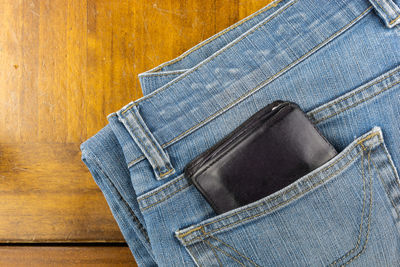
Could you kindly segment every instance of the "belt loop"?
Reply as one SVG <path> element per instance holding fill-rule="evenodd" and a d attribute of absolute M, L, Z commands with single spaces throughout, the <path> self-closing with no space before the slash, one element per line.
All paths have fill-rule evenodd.
<path fill-rule="evenodd" d="M 392 0 L 369 0 L 376 10 L 381 18 L 384 20 L 386 26 L 390 28 L 392 28 L 400 23 L 400 7 Z"/>
<path fill-rule="evenodd" d="M 150 131 L 139 113 L 138 106 L 135 102 L 131 102 L 118 111 L 117 114 L 119 121 L 121 121 L 131 136 L 142 151 L 147 159 L 150 163 L 153 168 L 157 181 L 166 178 L 175 173 L 175 169 L 171 165 L 169 157 L 158 142 Z"/>

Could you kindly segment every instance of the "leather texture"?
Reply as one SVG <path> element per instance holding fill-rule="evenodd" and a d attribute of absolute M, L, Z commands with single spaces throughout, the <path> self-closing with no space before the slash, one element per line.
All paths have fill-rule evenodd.
<path fill-rule="evenodd" d="M 197 188 L 207 200 L 216 213 L 220 214 L 253 202 L 269 195 L 287 186 L 296 180 L 320 166 L 337 154 L 335 149 L 319 132 L 296 103 L 278 100 L 260 110 L 248 119 L 223 139 L 189 163 L 184 170 L 186 176 L 190 178 Z"/>

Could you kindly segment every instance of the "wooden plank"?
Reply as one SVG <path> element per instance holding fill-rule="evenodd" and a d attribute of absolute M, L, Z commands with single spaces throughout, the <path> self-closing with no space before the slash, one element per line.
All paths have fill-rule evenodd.
<path fill-rule="evenodd" d="M 83 242 L 89 241 L 108 242 L 114 241 L 121 242 L 123 238 L 116 223 L 102 194 L 80 159 L 79 144 L 26 144 L 13 143 L 9 144 L 0 144 L 0 242 L 19 242 L 23 241 L 36 242 L 48 241 Z"/>
<path fill-rule="evenodd" d="M 120 0 L 53 0 L 49 1 L 33 0 L 0 0 L 0 213 L 0 242 L 46 242 L 51 241 L 64 242 L 123 242 L 122 236 L 100 191 L 80 159 L 79 144 L 101 129 L 108 122 L 105 116 L 142 95 L 138 81 L 137 74 L 175 57 L 206 38 L 266 5 L 271 0 Z"/>
<path fill-rule="evenodd" d="M 50 247 L 10 246 L 0 247 L 0 266 L 83 266 L 137 266 L 131 253 L 128 247 Z"/>

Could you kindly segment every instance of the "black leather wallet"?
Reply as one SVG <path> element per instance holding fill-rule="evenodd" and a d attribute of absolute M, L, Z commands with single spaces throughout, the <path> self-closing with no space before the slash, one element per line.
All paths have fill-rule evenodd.
<path fill-rule="evenodd" d="M 184 169 L 185 175 L 191 179 L 193 183 L 206 199 L 217 214 L 223 213 L 250 203 L 267 196 L 283 188 L 326 162 L 337 154 L 336 150 L 319 132 L 296 103 L 278 100 L 260 110 L 252 116 L 222 140 L 191 161 Z"/>

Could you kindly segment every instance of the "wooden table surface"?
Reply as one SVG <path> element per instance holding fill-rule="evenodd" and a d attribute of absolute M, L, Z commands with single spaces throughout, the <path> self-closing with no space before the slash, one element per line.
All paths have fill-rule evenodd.
<path fill-rule="evenodd" d="M 132 266 L 136 265 L 101 192 L 81 160 L 79 145 L 107 124 L 106 116 L 129 102 L 142 96 L 137 74 L 145 71 L 177 56 L 198 43 L 268 4 L 269 0 L 58 0 L 1 0 L 0 5 L 0 266 L 25 265 L 115 265 Z"/>

